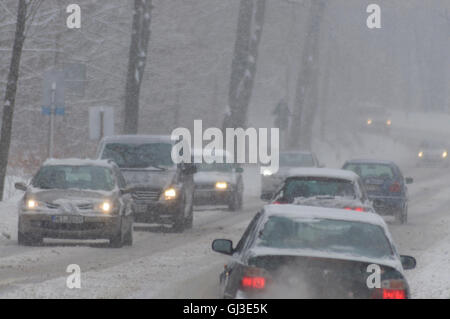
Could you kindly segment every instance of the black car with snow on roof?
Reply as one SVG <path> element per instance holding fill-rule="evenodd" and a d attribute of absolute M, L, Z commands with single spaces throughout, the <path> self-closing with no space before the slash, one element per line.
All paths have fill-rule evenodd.
<path fill-rule="evenodd" d="M 371 213 L 362 214 L 338 209 L 292 205 L 269 205 L 255 216 L 244 233 L 238 244 L 234 248 L 232 241 L 225 239 L 215 239 L 212 244 L 212 250 L 232 257 L 219 277 L 224 298 L 349 298 L 402 299 L 410 297 L 410 289 L 402 270 L 415 268 L 416 260 L 409 256 L 399 256 L 385 222 L 379 215 Z M 378 267 L 380 277 L 372 280 L 374 272 Z"/>
<path fill-rule="evenodd" d="M 343 170 L 322 168 L 299 168 L 290 171 L 290 176 L 287 177 L 273 197 L 262 197 L 262 199 L 270 199 L 273 204 L 294 204 L 299 205 L 338 208 L 363 212 L 375 212 L 367 195 L 363 184 L 358 175 L 352 172 Z"/>
<path fill-rule="evenodd" d="M 44 238 L 77 239 L 109 239 L 111 247 L 120 247 L 124 245 L 132 245 L 133 237 L 133 221 L 130 196 L 124 179 L 119 169 L 113 162 L 104 160 L 60 159 L 62 160 L 47 160 L 32 179 L 30 185 L 22 183 L 16 183 L 16 188 L 26 192 L 19 204 L 18 241 L 19 245 L 28 245 L 41 244 Z"/>
<path fill-rule="evenodd" d="M 128 184 L 132 188 L 133 206 L 135 221 L 143 223 L 153 223 L 171 225 L 174 231 L 180 232 L 187 228 L 191 228 L 193 223 L 193 205 L 194 187 L 193 176 L 196 171 L 196 166 L 192 163 L 175 164 L 172 159 L 171 153 L 176 141 L 172 141 L 170 136 L 148 135 L 124 135 L 105 137 L 100 143 L 98 149 L 98 158 L 112 160 L 118 165 Z"/>

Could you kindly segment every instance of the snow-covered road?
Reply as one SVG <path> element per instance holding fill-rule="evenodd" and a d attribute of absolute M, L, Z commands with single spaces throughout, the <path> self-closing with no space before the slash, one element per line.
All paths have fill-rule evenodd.
<path fill-rule="evenodd" d="M 158 228 L 137 227 L 134 246 L 121 249 L 109 249 L 101 242 L 76 243 L 51 241 L 42 247 L 18 247 L 16 239 L 16 203 L 12 201 L 0 204 L 0 298 L 150 298 L 218 298 L 218 275 L 227 259 L 212 252 L 210 248 L 211 241 L 215 238 L 229 238 L 237 241 L 251 218 L 263 204 L 256 198 L 247 198 L 243 212 L 231 213 L 224 208 L 202 207 L 196 209 L 194 228 L 182 234 L 165 232 Z M 424 298 L 450 298 L 450 276 L 446 274 L 450 264 L 450 174 L 441 169 L 421 168 L 405 169 L 405 175 L 415 177 L 415 183 L 410 186 L 409 221 L 407 225 L 396 225 L 391 217 L 386 218 L 400 253 L 416 256 L 418 263 L 417 269 L 406 272 L 411 286 L 413 297 Z M 77 264 L 82 268 L 81 289 L 70 290 L 66 286 L 66 267 L 70 264 Z"/>

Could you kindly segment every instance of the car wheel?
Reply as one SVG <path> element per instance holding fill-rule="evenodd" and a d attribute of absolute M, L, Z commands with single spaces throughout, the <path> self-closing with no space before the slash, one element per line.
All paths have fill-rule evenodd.
<path fill-rule="evenodd" d="M 122 228 L 123 220 L 121 220 L 119 229 L 117 233 L 113 236 L 111 237 L 109 241 L 110 241 L 109 246 L 112 248 L 119 248 L 123 247 L 124 241 L 122 234 Z"/>
<path fill-rule="evenodd" d="M 396 212 L 395 217 L 396 222 L 397 222 L 401 224 L 405 224 L 407 221 L 407 209 L 406 207 L 401 210 Z"/>
<path fill-rule="evenodd" d="M 129 228 L 124 237 L 123 244 L 127 246 L 132 246 L 133 242 L 133 223 L 131 223 Z"/>
<path fill-rule="evenodd" d="M 229 203 L 228 206 L 229 210 L 232 211 L 237 211 L 239 208 L 239 196 L 237 192 L 233 192 Z"/>
<path fill-rule="evenodd" d="M 401 224 L 406 224 L 408 219 L 408 209 L 406 205 L 402 213 L 402 217 Z"/>
<path fill-rule="evenodd" d="M 186 200 L 184 196 L 184 198 L 181 207 L 179 208 L 178 215 L 174 217 L 174 219 L 172 228 L 174 232 L 180 233 L 184 231 L 186 224 L 185 214 L 186 204 Z"/>
<path fill-rule="evenodd" d="M 187 229 L 191 229 L 193 226 L 194 213 L 193 212 L 193 204 L 191 204 L 189 210 L 188 216 L 185 221 L 185 228 Z"/>
<path fill-rule="evenodd" d="M 18 232 L 18 244 L 22 246 L 37 246 L 42 245 L 43 242 L 43 238 L 42 237 L 34 236 L 29 234 L 21 233 L 23 232 Z"/>

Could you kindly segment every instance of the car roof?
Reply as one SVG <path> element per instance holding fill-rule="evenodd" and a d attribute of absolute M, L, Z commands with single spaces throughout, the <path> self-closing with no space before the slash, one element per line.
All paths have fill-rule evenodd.
<path fill-rule="evenodd" d="M 290 151 L 284 151 L 280 152 L 280 156 L 282 154 L 297 154 L 312 155 L 313 153 L 314 152 L 304 150 L 300 151 L 297 151 L 294 150 Z"/>
<path fill-rule="evenodd" d="M 59 159 L 55 159 L 51 158 L 53 159 L 48 159 L 41 165 L 44 166 L 99 166 L 103 167 L 112 168 L 116 167 L 116 165 L 113 161 L 109 160 L 103 160 L 83 159 L 75 158 Z"/>
<path fill-rule="evenodd" d="M 366 159 L 365 159 L 352 159 L 354 160 L 350 160 L 346 161 L 344 165 L 347 164 L 380 164 L 397 166 L 393 161 L 387 160 Z"/>
<path fill-rule="evenodd" d="M 264 206 L 263 212 L 267 218 L 273 216 L 280 216 L 295 220 L 308 219 L 327 219 L 358 222 L 367 223 L 377 225 L 385 229 L 387 228 L 385 221 L 380 215 L 374 213 L 364 212 L 359 212 L 341 209 L 333 208 L 318 207 L 287 204 L 280 205 L 274 204 Z"/>
<path fill-rule="evenodd" d="M 114 136 L 110 136 L 102 138 L 102 143 L 117 143 L 138 144 L 151 143 L 160 142 L 169 143 L 173 144 L 175 142 L 172 140 L 170 135 L 118 135 Z"/>
<path fill-rule="evenodd" d="M 331 178 L 344 179 L 353 181 L 358 179 L 358 175 L 352 171 L 340 169 L 320 168 L 291 168 L 289 172 L 288 178 L 299 177 L 309 176 L 320 177 L 327 177 Z"/>

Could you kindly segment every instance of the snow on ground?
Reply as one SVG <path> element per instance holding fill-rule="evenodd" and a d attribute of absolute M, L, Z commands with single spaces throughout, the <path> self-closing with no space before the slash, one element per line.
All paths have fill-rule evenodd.
<path fill-rule="evenodd" d="M 231 237 L 238 240 L 247 225 L 247 220 L 234 226 L 225 233 L 220 232 L 204 236 L 196 240 L 166 251 L 147 257 L 132 260 L 132 261 L 99 271 L 92 271 L 82 272 L 81 279 L 81 289 L 68 289 L 66 285 L 67 278 L 65 276 L 34 284 L 16 284 L 19 288 L 1 295 L 0 298 L 156 298 L 168 291 L 176 295 L 177 291 L 182 287 L 179 283 L 184 281 L 188 278 L 195 277 L 213 268 L 217 268 L 217 279 L 225 259 L 211 250 L 211 243 L 214 238 L 223 237 Z M 20 263 L 24 257 L 12 256 L 8 264 Z M 41 258 L 47 258 L 58 250 L 51 250 L 47 251 L 48 256 L 42 256 Z M 40 258 L 30 253 L 29 258 Z M 3 264 L 0 263 L 0 270 Z M 126 253 L 126 247 L 123 252 Z"/>

